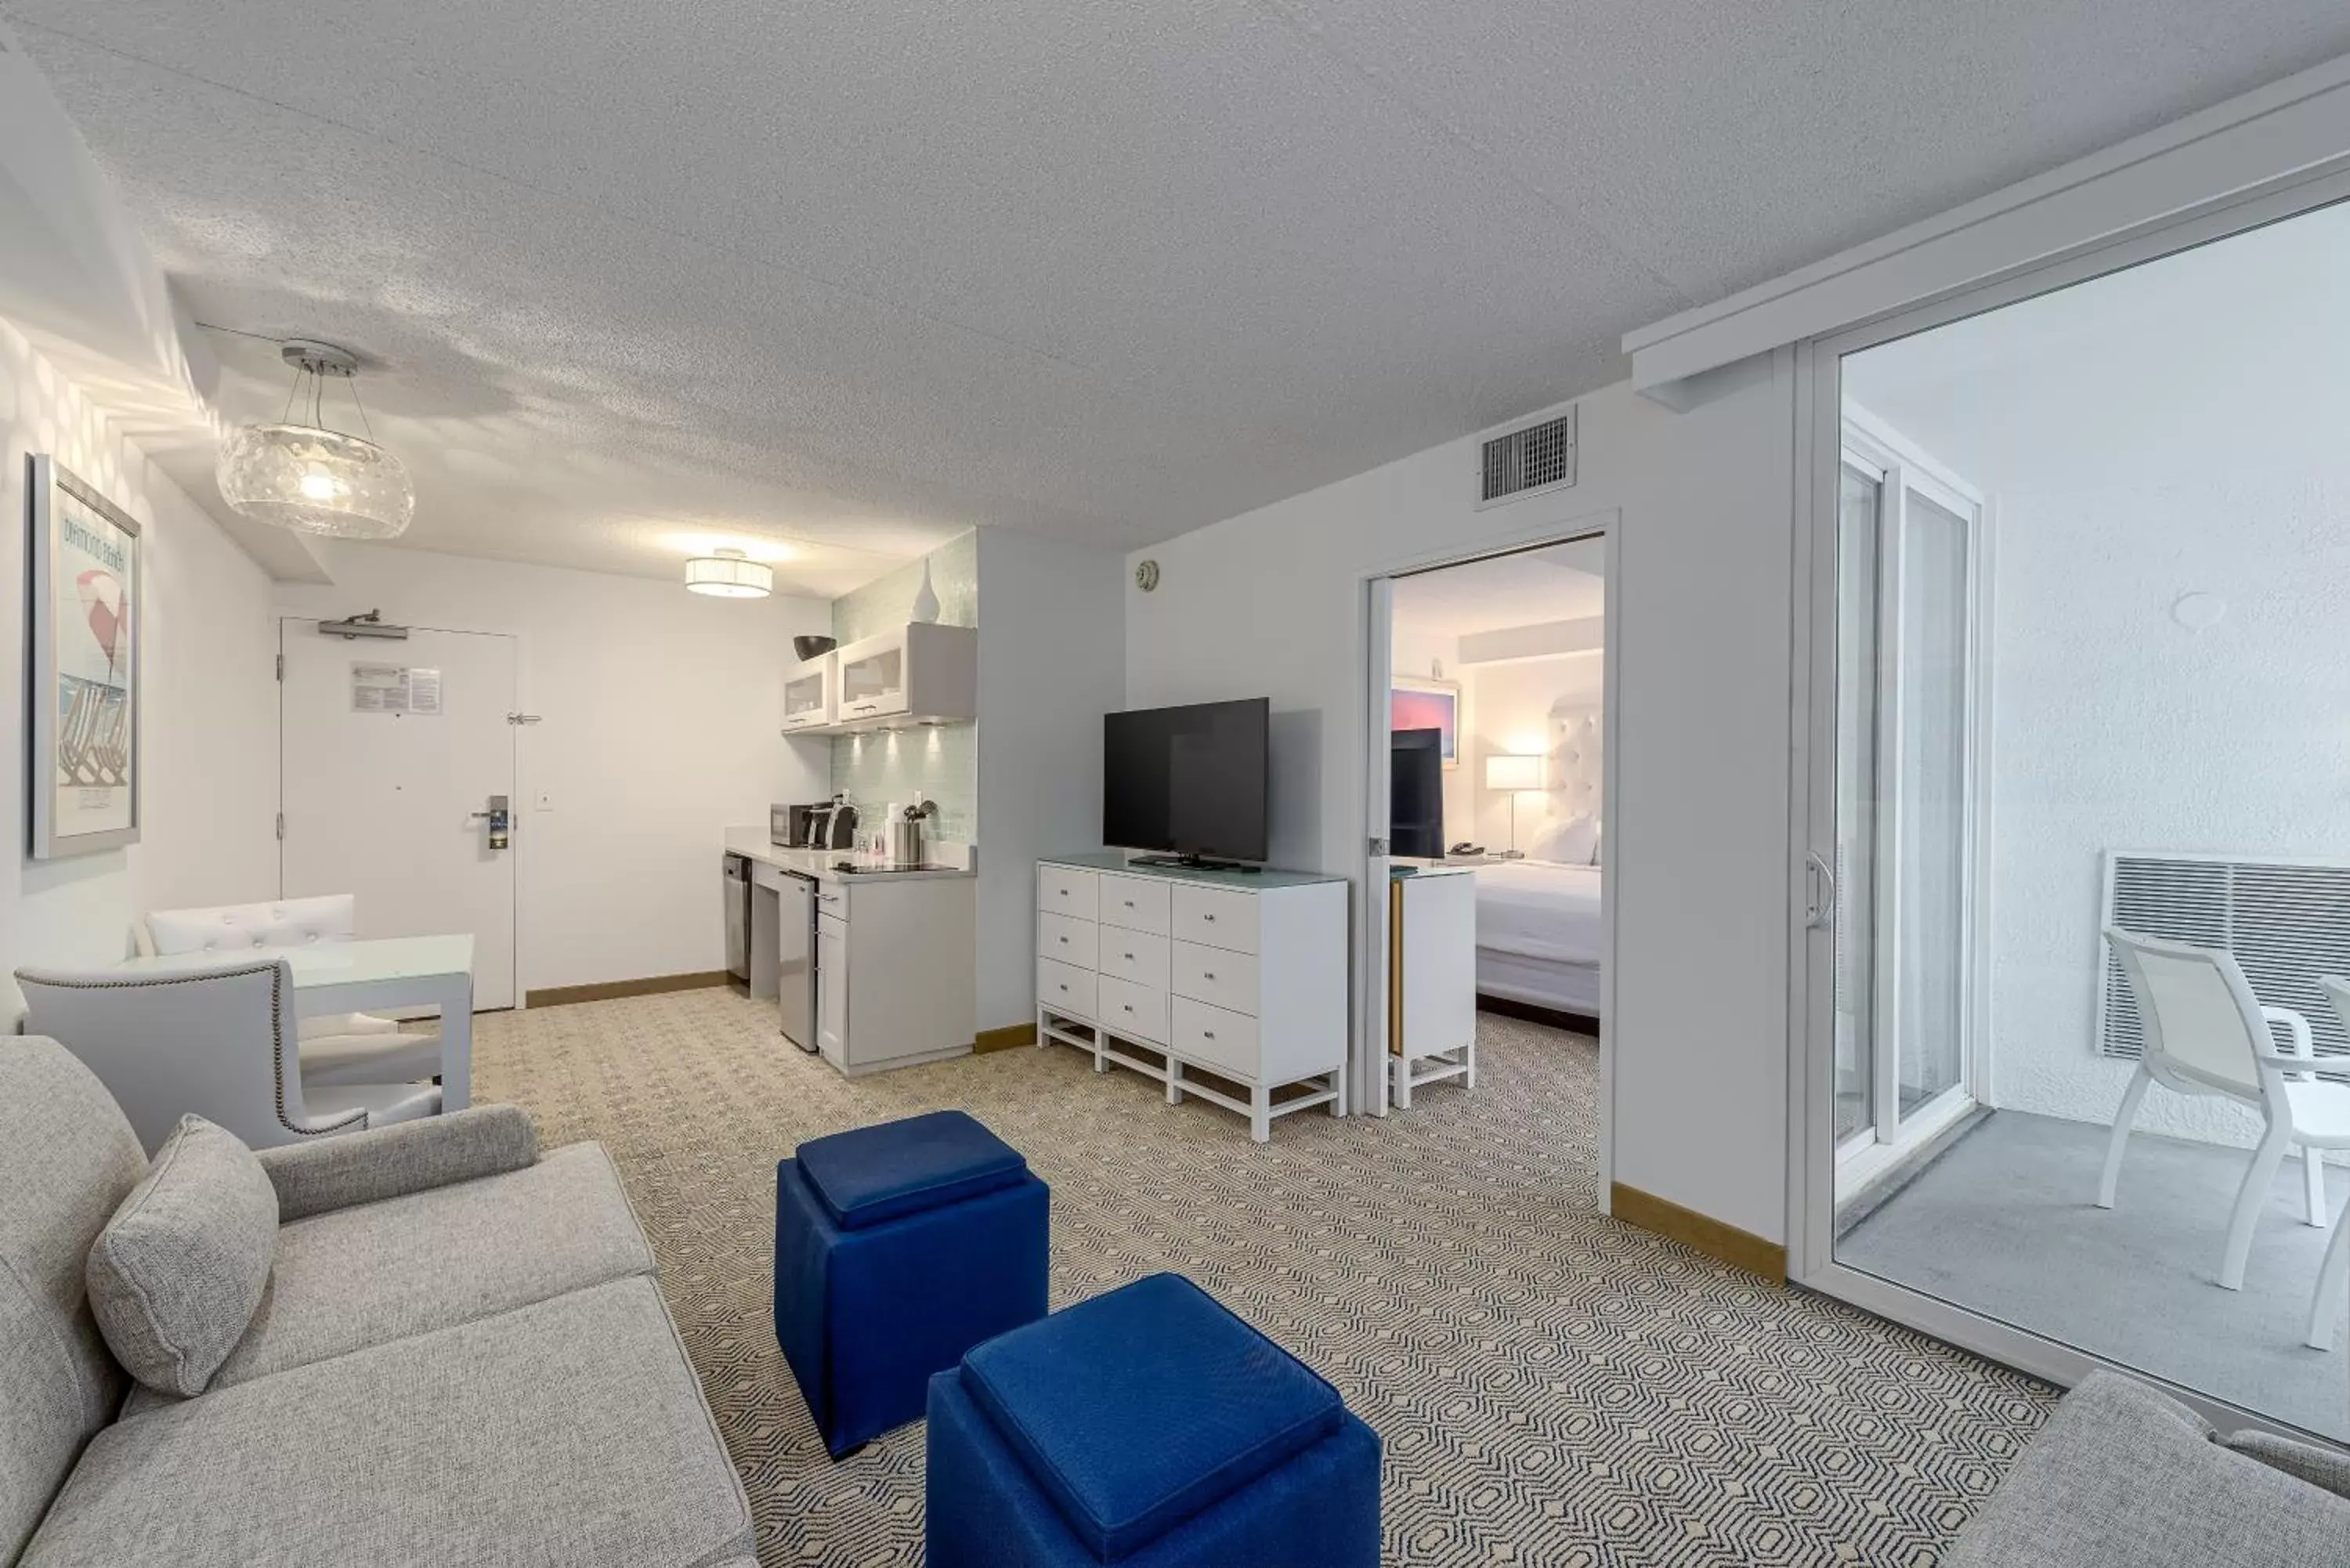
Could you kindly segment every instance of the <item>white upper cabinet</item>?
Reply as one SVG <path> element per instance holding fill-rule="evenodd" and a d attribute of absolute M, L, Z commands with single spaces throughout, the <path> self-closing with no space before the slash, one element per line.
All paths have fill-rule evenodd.
<path fill-rule="evenodd" d="M 975 719 L 977 649 L 975 628 L 924 623 L 914 623 L 838 648 L 832 655 L 837 676 L 833 724 L 842 732 L 882 727 L 903 722 L 948 722 Z"/>
<path fill-rule="evenodd" d="M 837 671 L 835 654 L 827 653 L 795 665 L 785 675 L 781 728 L 786 732 L 827 727 L 834 723 L 837 715 Z"/>

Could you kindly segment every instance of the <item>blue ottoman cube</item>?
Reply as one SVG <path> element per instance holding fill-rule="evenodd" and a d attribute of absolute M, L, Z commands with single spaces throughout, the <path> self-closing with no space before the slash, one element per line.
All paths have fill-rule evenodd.
<path fill-rule="evenodd" d="M 775 1323 L 777 1338 L 828 1449 L 835 1459 L 923 1414 L 928 1380 L 983 1341 L 1044 1317 L 1047 1308 L 1049 1192 L 1017 1153 L 964 1112 L 944 1111 L 809 1140 L 778 1165 L 775 1271 Z"/>
<path fill-rule="evenodd" d="M 981 1345 L 929 1385 L 927 1568 L 1075 1568 L 1110 1563 L 1156 1568 L 1377 1568 L 1380 1561 L 1380 1440 L 1328 1384 L 1180 1275 L 1162 1272 Z"/>

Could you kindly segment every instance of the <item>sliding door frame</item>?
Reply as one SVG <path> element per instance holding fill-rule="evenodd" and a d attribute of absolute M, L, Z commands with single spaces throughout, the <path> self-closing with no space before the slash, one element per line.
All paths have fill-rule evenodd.
<path fill-rule="evenodd" d="M 1989 898 L 1987 759 L 1989 755 L 1993 509 L 1989 497 L 1866 408 L 1839 399 L 1840 469 L 1865 474 L 1877 485 L 1876 633 L 1880 674 L 1906 664 L 1909 507 L 1917 496 L 1957 519 L 1965 529 L 1963 626 L 1965 651 L 1960 707 L 1962 788 L 1960 858 L 1967 872 L 1960 889 L 1956 1080 L 1905 1113 L 1900 1104 L 1900 1066 L 1911 1046 L 1899 1024 L 1900 984 L 1909 936 L 1904 926 L 1904 879 L 1915 874 L 1898 856 L 1908 806 L 1900 769 L 1910 713 L 1898 680 L 1878 680 L 1875 691 L 1875 811 L 1867 862 L 1874 928 L 1867 1050 L 1870 1060 L 1870 1126 L 1839 1142 L 1839 1183 L 1849 1193 L 1898 1168 L 1912 1154 L 1981 1104 L 1991 1104 L 1987 943 L 1981 940 Z M 1848 866 L 1841 867 L 1836 920 L 1856 894 Z"/>
<path fill-rule="evenodd" d="M 2064 1386 L 2104 1366 L 2157 1384 L 2221 1426 L 2308 1435 L 2275 1418 L 1836 1262 L 1834 1112 L 1834 916 L 1838 890 L 1820 868 L 1834 862 L 1837 494 L 1845 452 L 1840 361 L 1850 354 L 2349 200 L 2350 171 L 2337 166 L 2283 178 L 2114 241 L 1794 345 L 1794 555 L 1791 685 L 1790 902 L 1799 917 L 1790 922 L 1788 1261 L 1790 1281 Z M 1979 844 L 1972 866 L 1981 875 L 1989 856 L 1988 843 Z M 1978 818 L 1987 842 L 1991 819 Z"/>

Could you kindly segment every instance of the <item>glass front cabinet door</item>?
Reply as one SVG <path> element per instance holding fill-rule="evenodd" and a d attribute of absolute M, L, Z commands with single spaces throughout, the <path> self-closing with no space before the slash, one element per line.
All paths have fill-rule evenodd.
<path fill-rule="evenodd" d="M 835 689 L 837 684 L 835 656 L 829 653 L 801 663 L 785 676 L 782 728 L 788 732 L 831 724 L 836 716 Z"/>
<path fill-rule="evenodd" d="M 839 675 L 838 717 L 844 721 L 904 712 L 907 706 L 907 639 L 902 632 L 889 632 L 848 645 L 837 651 Z"/>

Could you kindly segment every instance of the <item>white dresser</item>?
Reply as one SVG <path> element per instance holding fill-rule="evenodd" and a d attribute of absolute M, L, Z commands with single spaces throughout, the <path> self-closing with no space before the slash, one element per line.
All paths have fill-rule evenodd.
<path fill-rule="evenodd" d="M 1092 1054 L 1097 1072 L 1123 1066 L 1164 1083 L 1170 1106 L 1190 1094 L 1248 1116 L 1253 1139 L 1266 1142 L 1273 1118 L 1319 1105 L 1346 1115 L 1347 884 L 1343 878 L 1269 870 L 1251 873 L 1135 866 L 1112 853 L 1051 858 L 1038 863 L 1038 1043 L 1071 1044 Z M 1295 1085 L 1301 1088 L 1276 1100 L 1274 1091 Z"/>

